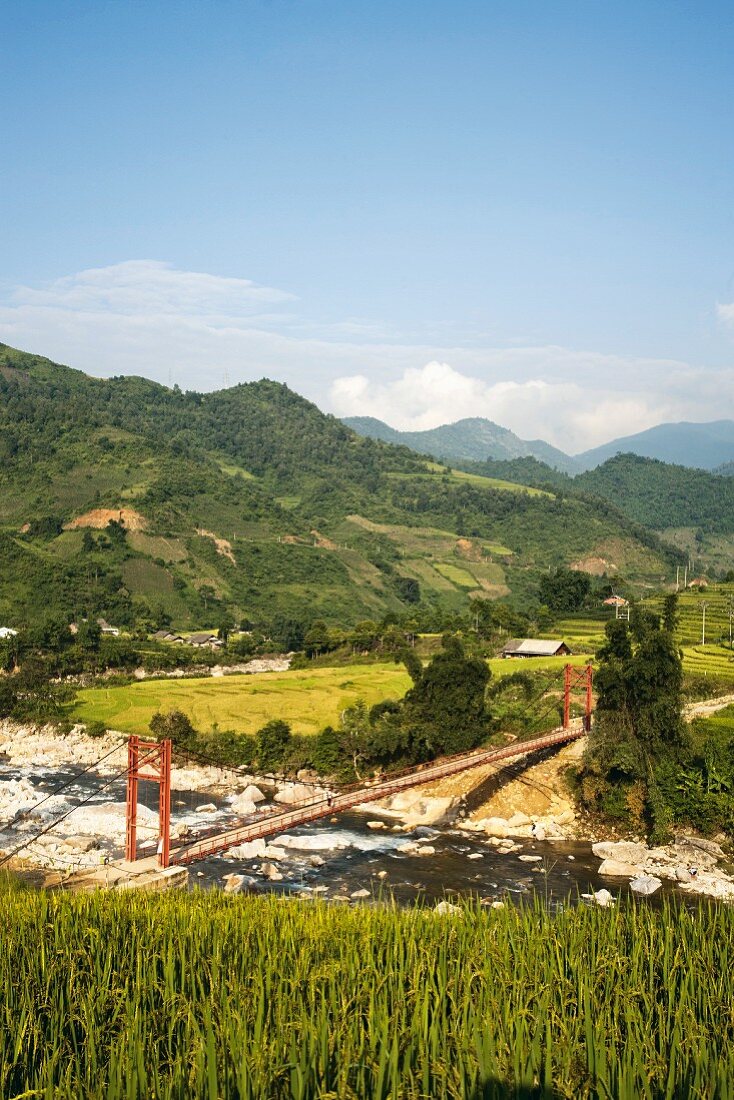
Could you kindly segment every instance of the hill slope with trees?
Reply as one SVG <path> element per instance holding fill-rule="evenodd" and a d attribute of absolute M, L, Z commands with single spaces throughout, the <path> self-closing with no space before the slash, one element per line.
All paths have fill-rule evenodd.
<path fill-rule="evenodd" d="M 608 504 L 529 490 L 506 481 L 451 471 L 406 449 L 359 436 L 283 385 L 266 380 L 207 394 L 172 390 L 140 377 L 98 379 L 0 344 L 0 622 L 26 624 L 50 609 L 71 617 L 98 614 L 119 625 L 214 625 L 224 613 L 263 624 L 280 615 L 344 624 L 416 607 L 464 610 L 470 594 L 533 601 L 542 571 L 612 547 L 616 567 L 633 580 L 659 580 L 674 564 L 676 554 Z"/>

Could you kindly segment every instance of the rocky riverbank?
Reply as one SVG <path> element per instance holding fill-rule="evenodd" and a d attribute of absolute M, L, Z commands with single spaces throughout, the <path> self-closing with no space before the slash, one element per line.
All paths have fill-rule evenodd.
<path fill-rule="evenodd" d="M 594 870 L 610 887 L 631 884 L 632 892 L 653 893 L 665 882 L 689 894 L 701 894 L 734 903 L 734 869 L 718 842 L 686 835 L 663 847 L 651 848 L 639 841 L 619 841 L 586 836 L 560 778 L 580 749 L 575 745 L 508 778 L 497 773 L 452 778 L 450 790 L 445 783 L 403 791 L 389 799 L 359 807 L 364 833 L 396 835 L 387 847 L 398 855 L 432 856 L 435 851 L 430 835 L 462 837 L 481 848 L 469 858 L 482 859 L 481 851 L 530 863 L 548 843 L 563 857 L 564 846 L 584 845 L 598 861 Z M 63 737 L 51 726 L 37 728 L 3 720 L 0 724 L 0 753 L 4 759 L 0 787 L 0 845 L 7 853 L 31 838 L 92 791 L 110 781 L 109 787 L 23 851 L 24 857 L 40 867 L 89 868 L 120 855 L 125 835 L 125 797 L 126 737 L 114 732 L 90 739 L 80 725 Z M 200 765 L 173 768 L 172 836 L 182 838 L 206 826 L 224 828 L 271 813 L 280 805 L 286 806 L 327 793 L 309 773 L 292 782 Z M 279 837 L 257 842 L 231 857 L 258 861 L 257 873 L 275 883 L 285 878 L 285 863 L 314 867 L 343 846 L 334 830 L 329 834 Z M 158 812 L 140 804 L 138 818 L 142 841 L 154 850 Z M 55 793 L 62 783 L 77 782 L 75 787 Z M 94 765 L 87 776 L 76 782 L 80 771 Z"/>

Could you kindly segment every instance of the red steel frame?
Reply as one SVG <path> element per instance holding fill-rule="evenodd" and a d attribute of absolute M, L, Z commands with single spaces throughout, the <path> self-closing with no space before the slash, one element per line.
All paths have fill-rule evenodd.
<path fill-rule="evenodd" d="M 129 738 L 128 745 L 126 832 L 126 859 L 133 863 L 137 858 L 137 820 L 138 784 L 140 780 L 157 782 L 159 786 L 159 833 L 157 849 L 159 866 L 166 869 L 170 862 L 171 744 L 170 739 L 155 742 L 145 741 L 134 735 Z"/>
<path fill-rule="evenodd" d="M 568 663 L 564 669 L 564 695 L 563 726 L 566 730 L 570 724 L 570 706 L 572 690 L 580 685 L 585 688 L 585 704 L 584 729 L 588 732 L 591 727 L 593 670 L 590 664 L 581 669 L 576 668 Z"/>

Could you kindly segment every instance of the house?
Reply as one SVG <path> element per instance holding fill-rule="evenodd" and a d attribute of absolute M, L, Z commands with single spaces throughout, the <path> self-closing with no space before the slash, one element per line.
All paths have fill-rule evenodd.
<path fill-rule="evenodd" d="M 512 639 L 503 647 L 502 656 L 508 658 L 546 657 L 568 655 L 572 654 L 569 647 L 561 640 L 519 639 Z"/>
<path fill-rule="evenodd" d="M 12 628 L 8 627 L 0 627 L 0 640 L 9 638 L 17 636 L 18 631 Z"/>
<path fill-rule="evenodd" d="M 603 601 L 604 606 L 621 607 L 627 607 L 630 602 L 621 596 L 613 595 Z"/>
<path fill-rule="evenodd" d="M 191 645 L 197 648 L 219 648 L 223 646 L 223 641 L 215 634 L 208 632 L 203 632 L 190 635 L 186 640 L 187 644 Z"/>
<path fill-rule="evenodd" d="M 119 636 L 120 632 L 119 628 L 113 627 L 103 618 L 98 618 L 97 623 L 100 628 L 102 634 L 116 637 Z"/>
<path fill-rule="evenodd" d="M 166 629 L 157 630 L 152 636 L 152 640 L 169 642 L 174 643 L 183 643 L 184 640 L 182 636 L 176 634 Z"/>
<path fill-rule="evenodd" d="M 702 577 L 691 580 L 688 584 L 688 588 L 707 588 L 709 583 L 708 580 Z"/>

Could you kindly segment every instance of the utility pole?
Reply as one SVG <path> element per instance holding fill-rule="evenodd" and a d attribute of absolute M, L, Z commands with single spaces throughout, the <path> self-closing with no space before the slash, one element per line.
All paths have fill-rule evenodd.
<path fill-rule="evenodd" d="M 680 568 L 681 567 L 677 566 L 676 571 L 676 592 L 680 591 L 679 590 L 679 572 Z"/>
<path fill-rule="evenodd" d="M 707 604 L 705 600 L 702 604 L 702 646 L 705 646 L 705 630 L 706 610 Z"/>

